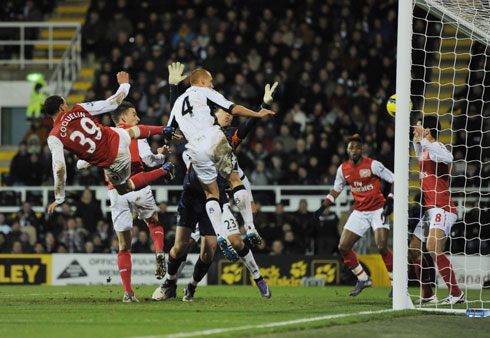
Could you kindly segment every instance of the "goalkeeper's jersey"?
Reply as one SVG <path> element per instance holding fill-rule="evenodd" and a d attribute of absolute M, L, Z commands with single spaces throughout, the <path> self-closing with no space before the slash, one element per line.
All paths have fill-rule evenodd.
<path fill-rule="evenodd" d="M 451 199 L 449 187 L 450 181 L 450 164 L 454 158 L 442 143 L 438 142 L 431 143 L 425 138 L 419 143 L 414 143 L 416 154 L 419 159 L 419 168 L 420 172 L 419 177 L 423 195 L 423 206 L 427 209 L 436 208 L 440 208 L 448 212 L 456 214 L 456 209 L 453 200 Z"/>

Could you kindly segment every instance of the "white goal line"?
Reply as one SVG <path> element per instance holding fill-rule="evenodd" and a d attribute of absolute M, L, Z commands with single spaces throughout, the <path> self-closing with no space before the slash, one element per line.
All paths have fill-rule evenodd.
<path fill-rule="evenodd" d="M 377 314 L 387 312 L 391 312 L 395 310 L 391 309 L 383 309 L 385 310 L 369 311 L 365 311 L 354 313 L 347 313 L 321 316 L 309 318 L 305 318 L 294 320 L 285 321 L 262 324 L 242 326 L 237 327 L 223 328 L 211 329 L 207 330 L 173 334 L 165 335 L 152 336 L 132 337 L 133 338 L 175 338 L 192 337 L 205 335 L 218 334 L 233 331 L 238 331 L 242 330 L 255 329 L 275 327 L 282 326 L 305 323 L 310 322 L 323 320 L 340 318 L 354 316 L 360 316 L 364 315 Z"/>

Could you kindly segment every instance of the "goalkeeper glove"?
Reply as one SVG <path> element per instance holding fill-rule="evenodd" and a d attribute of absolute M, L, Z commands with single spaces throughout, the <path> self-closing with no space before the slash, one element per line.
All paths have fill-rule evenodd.
<path fill-rule="evenodd" d="M 173 62 L 172 64 L 168 66 L 169 76 L 169 84 L 172 85 L 176 85 L 182 81 L 188 76 L 186 75 L 182 75 L 184 70 L 184 65 L 179 62 Z"/>
<path fill-rule="evenodd" d="M 278 82 L 276 81 L 271 88 L 270 84 L 266 84 L 265 89 L 264 97 L 263 98 L 263 102 L 267 105 L 268 105 L 272 104 L 273 100 L 274 92 L 277 86 L 278 86 Z"/>
<path fill-rule="evenodd" d="M 385 202 L 383 207 L 383 211 L 382 216 L 383 221 L 387 219 L 391 214 L 393 211 L 393 203 L 394 201 L 392 197 L 388 197 Z"/>

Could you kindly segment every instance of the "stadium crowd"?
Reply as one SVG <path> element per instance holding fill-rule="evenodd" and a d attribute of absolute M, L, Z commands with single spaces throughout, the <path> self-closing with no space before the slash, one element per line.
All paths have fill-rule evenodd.
<path fill-rule="evenodd" d="M 275 117 L 262 119 L 251 136 L 243 142 L 237 153 L 240 164 L 254 185 L 333 185 L 337 168 L 346 158 L 346 139 L 356 131 L 364 137 L 364 155 L 377 159 L 393 171 L 394 119 L 384 112 L 385 99 L 395 92 L 396 1 L 341 1 L 331 0 L 243 1 L 221 0 L 217 1 L 185 0 L 166 2 L 148 0 L 134 1 L 92 0 L 83 29 L 83 56 L 93 55 L 99 64 L 93 85 L 87 92 L 85 101 L 105 99 L 117 89 L 114 74 L 120 70 L 129 72 L 133 81 L 128 100 L 135 104 L 142 124 L 166 125 L 170 110 L 167 65 L 172 61 L 184 62 L 188 71 L 201 66 L 213 72 L 216 89 L 237 103 L 252 107 L 261 105 L 264 84 L 278 81 L 279 85 L 272 110 L 278 112 Z M 63 211 L 50 218 L 44 215 L 38 217 L 32 212 L 29 201 L 24 201 L 21 210 L 13 215 L 0 215 L 0 252 L 118 252 L 107 215 L 103 215 L 88 188 L 77 202 L 63 204 Z M 265 239 L 262 253 L 333 253 L 338 241 L 337 230 L 327 222 L 338 223 L 335 213 L 322 223 L 313 222 L 302 201 L 297 213 L 286 214 L 279 203 L 273 215 L 260 212 L 260 198 L 257 198 L 258 211 L 254 221 Z M 12 163 L 7 185 L 52 185 L 51 160 L 46 140 L 49 129 L 42 121 L 34 121 Z M 75 156 L 66 153 L 68 184 L 86 186 L 105 185 L 101 169 L 94 168 L 77 171 Z M 134 236 L 133 252 L 147 252 L 151 244 L 144 225 L 139 224 L 141 231 Z M 176 216 L 165 213 L 166 203 L 162 201 L 160 208 L 167 239 L 171 241 Z M 173 147 L 172 162 L 177 163 L 177 177 L 173 184 L 181 184 L 185 171 L 180 155 L 184 147 Z M 2 17 L 12 17 L 24 2 L 6 1 L 2 8 Z M 155 135 L 150 143 L 153 150 L 160 146 L 163 140 Z M 35 234 L 23 235 L 26 225 L 36 229 Z M 102 116 L 101 123 L 111 125 L 109 116 Z M 1 232 L 9 227 L 6 235 Z"/>

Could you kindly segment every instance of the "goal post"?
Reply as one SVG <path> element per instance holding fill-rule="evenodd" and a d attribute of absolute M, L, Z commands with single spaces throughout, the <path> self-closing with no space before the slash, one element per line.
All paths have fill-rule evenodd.
<path fill-rule="evenodd" d="M 413 308 L 442 311 L 463 312 L 468 308 L 490 308 L 490 88 L 490 2 L 475 0 L 399 0 L 398 19 L 395 145 L 395 176 L 393 242 L 393 310 Z M 442 164 L 435 163 L 436 172 L 449 177 L 449 192 L 456 208 L 457 220 L 451 229 L 443 251 L 451 264 L 455 278 L 451 279 L 444 271 L 444 263 L 440 274 L 436 262 L 431 263 L 431 257 L 422 241 L 420 248 L 411 247 L 409 256 L 408 242 L 413 238 L 414 224 L 421 222 L 425 225 L 425 236 L 428 232 L 427 220 L 424 216 L 423 191 L 419 184 L 418 158 L 414 154 L 409 127 L 427 116 L 435 116 L 441 127 L 438 140 L 451 152 L 454 158 L 449 167 L 449 175 L 443 174 Z M 448 288 L 454 289 L 456 283 L 467 297 L 462 304 L 442 304 L 442 300 L 448 296 Z M 428 303 L 422 286 L 431 287 L 438 300 Z M 413 254 L 416 250 L 420 258 L 416 260 Z M 410 110 L 410 98 L 414 108 Z"/>
<path fill-rule="evenodd" d="M 409 147 L 410 115 L 411 48 L 412 32 L 412 1 L 405 1 L 399 0 L 398 5 L 397 53 L 396 100 L 395 138 L 394 195 L 393 252 L 393 310 L 407 309 L 413 307 L 407 294 L 408 278 L 407 274 L 408 230 L 408 199 L 409 157 L 407 156 Z"/>

